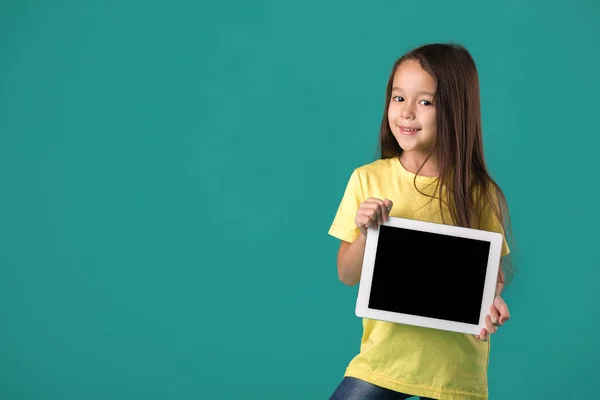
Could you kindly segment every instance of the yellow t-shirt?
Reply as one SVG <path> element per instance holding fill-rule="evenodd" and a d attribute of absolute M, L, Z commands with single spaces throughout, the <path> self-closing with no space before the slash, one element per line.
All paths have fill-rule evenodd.
<path fill-rule="evenodd" d="M 373 320 L 363 318 L 363 333 L 360 345 L 360 352 L 352 359 L 345 372 L 345 376 L 355 377 L 389 389 L 413 395 L 447 400 L 488 399 L 487 373 L 490 344 L 475 338 L 473 335 Z M 353 171 L 329 232 L 334 237 L 352 243 L 360 233 L 355 223 L 355 217 L 360 203 L 371 197 L 391 200 L 394 204 L 389 216 L 441 223 L 438 198 L 433 200 L 416 190 L 414 184 L 415 175 L 405 169 L 397 157 L 375 161 Z M 490 211 L 483 213 L 482 229 L 503 233 L 502 226 Z M 435 193 L 436 179 L 417 175 L 417 185 L 420 191 L 431 195 Z M 508 254 L 509 248 L 504 240 L 502 255 Z M 444 209 L 444 216 L 447 224 L 450 216 Z"/>

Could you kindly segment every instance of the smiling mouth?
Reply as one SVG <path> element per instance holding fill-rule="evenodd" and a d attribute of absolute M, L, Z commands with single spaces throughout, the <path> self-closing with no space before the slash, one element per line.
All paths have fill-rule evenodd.
<path fill-rule="evenodd" d="M 399 127 L 401 133 L 405 135 L 411 135 L 416 133 L 420 131 L 422 129 L 420 128 L 415 128 Z"/>

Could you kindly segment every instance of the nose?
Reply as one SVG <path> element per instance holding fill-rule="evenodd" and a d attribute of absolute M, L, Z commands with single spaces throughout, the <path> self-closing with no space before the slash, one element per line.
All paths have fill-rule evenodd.
<path fill-rule="evenodd" d="M 410 120 L 414 119 L 415 115 L 414 114 L 414 109 L 407 104 L 405 104 L 400 114 L 402 119 L 410 119 Z"/>

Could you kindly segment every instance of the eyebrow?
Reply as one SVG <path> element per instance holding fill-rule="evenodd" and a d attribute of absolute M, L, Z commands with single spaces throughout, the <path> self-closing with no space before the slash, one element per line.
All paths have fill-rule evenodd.
<path fill-rule="evenodd" d="M 423 91 L 416 93 L 420 95 L 424 94 L 432 97 L 434 97 L 434 93 Z M 393 86 L 392 91 L 402 91 L 402 89 L 398 87 L 394 87 Z"/>

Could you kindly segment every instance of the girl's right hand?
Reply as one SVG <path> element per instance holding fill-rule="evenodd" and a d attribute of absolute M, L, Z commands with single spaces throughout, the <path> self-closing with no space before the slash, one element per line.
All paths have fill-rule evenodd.
<path fill-rule="evenodd" d="M 369 198 L 360 205 L 355 218 L 355 222 L 361 233 L 366 236 L 368 227 L 376 228 L 384 222 L 387 222 L 389 218 L 389 214 L 393 206 L 393 202 L 387 199 L 383 200 L 376 198 Z"/>

